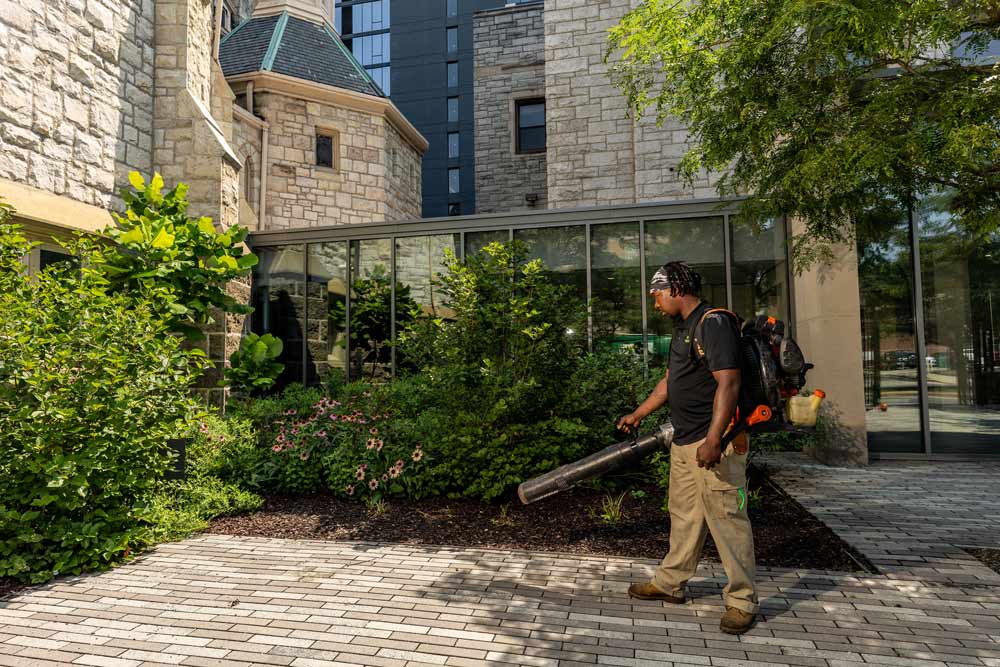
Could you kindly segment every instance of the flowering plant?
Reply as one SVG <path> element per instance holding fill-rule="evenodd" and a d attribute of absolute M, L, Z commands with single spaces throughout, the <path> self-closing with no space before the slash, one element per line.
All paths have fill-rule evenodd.
<path fill-rule="evenodd" d="M 273 440 L 268 443 L 271 454 L 268 464 L 272 468 L 274 485 L 279 491 L 303 493 L 317 491 L 325 481 L 333 493 L 359 498 L 373 497 L 377 500 L 386 495 L 413 495 L 412 476 L 423 467 L 424 453 L 420 445 L 411 445 L 405 435 L 393 433 L 390 413 L 378 411 L 372 390 L 362 386 L 347 387 L 343 401 L 324 396 L 306 410 L 288 408 L 273 424 Z"/>

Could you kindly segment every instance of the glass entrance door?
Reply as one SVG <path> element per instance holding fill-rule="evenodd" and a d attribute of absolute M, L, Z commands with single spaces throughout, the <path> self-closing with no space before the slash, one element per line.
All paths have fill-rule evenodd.
<path fill-rule="evenodd" d="M 926 355 L 922 361 L 926 368 L 931 451 L 935 453 L 1000 454 L 1000 344 L 997 326 L 1000 321 L 1000 235 L 975 238 L 959 229 L 944 210 L 945 201 L 929 197 L 915 210 L 915 222 L 919 231 L 919 242 Z"/>
<path fill-rule="evenodd" d="M 893 222 L 880 219 L 858 223 L 858 252 L 865 406 L 869 450 L 874 453 L 924 453 L 921 425 L 920 376 L 913 291 L 913 271 L 912 240 L 908 221 Z"/>

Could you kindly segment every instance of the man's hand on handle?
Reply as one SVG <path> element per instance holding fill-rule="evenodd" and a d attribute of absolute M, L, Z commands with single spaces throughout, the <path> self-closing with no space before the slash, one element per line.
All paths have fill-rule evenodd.
<path fill-rule="evenodd" d="M 637 434 L 642 418 L 635 411 L 621 418 L 617 425 L 617 429 L 632 436 Z"/>

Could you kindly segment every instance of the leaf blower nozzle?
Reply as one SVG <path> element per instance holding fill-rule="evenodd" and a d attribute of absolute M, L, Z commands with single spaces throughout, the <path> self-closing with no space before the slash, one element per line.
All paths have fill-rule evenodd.
<path fill-rule="evenodd" d="M 669 447 L 674 437 L 674 428 L 669 421 L 659 426 L 652 434 L 614 444 L 578 461 L 567 464 L 540 476 L 522 483 L 518 488 L 518 496 L 523 504 L 530 504 L 563 491 L 583 481 L 602 475 L 619 468 L 639 461 L 661 447 Z"/>

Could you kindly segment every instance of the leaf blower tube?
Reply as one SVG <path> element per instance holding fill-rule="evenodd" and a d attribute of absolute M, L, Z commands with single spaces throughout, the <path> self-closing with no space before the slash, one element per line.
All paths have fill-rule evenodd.
<path fill-rule="evenodd" d="M 581 460 L 564 465 L 550 472 L 522 483 L 518 488 L 518 495 L 523 504 L 529 504 L 561 492 L 582 481 L 602 475 L 619 468 L 639 461 L 661 447 L 668 447 L 672 444 L 674 436 L 674 428 L 669 421 L 659 426 L 652 434 L 614 444 Z"/>

